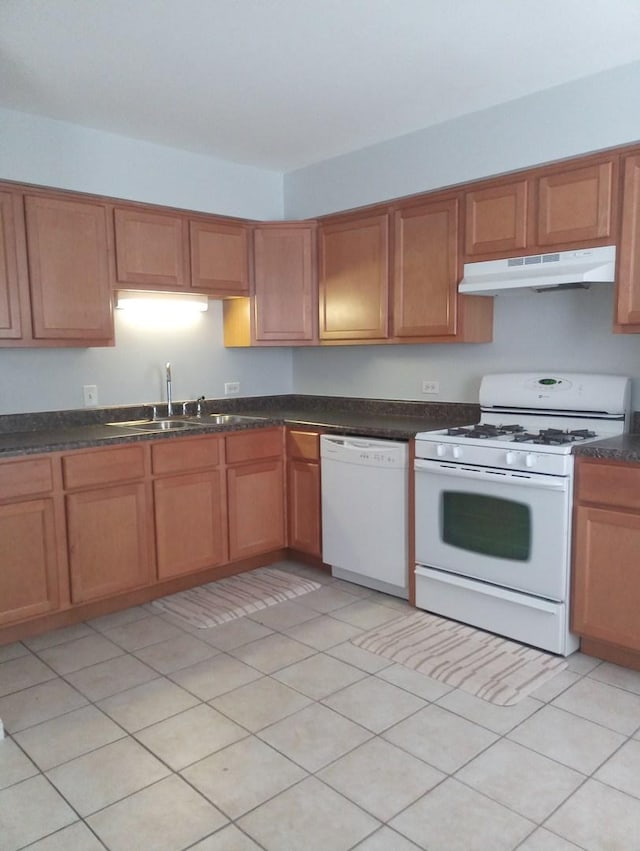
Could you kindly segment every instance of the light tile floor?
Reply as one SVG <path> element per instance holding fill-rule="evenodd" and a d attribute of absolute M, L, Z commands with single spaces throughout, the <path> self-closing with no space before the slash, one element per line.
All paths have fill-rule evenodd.
<path fill-rule="evenodd" d="M 498 707 L 352 646 L 349 639 L 408 610 L 403 602 L 289 562 L 277 566 L 314 577 L 322 589 L 208 631 L 189 628 L 148 604 L 0 648 L 0 714 L 8 735 L 0 744 L 0 851 L 99 851 L 257 851 L 408 851 L 422 848 L 431 851 L 640 851 L 640 674 L 575 653 L 567 670 L 514 707 Z"/>

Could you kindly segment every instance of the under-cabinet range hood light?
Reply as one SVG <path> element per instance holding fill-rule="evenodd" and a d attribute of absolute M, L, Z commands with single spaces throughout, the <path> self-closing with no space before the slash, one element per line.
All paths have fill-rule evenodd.
<path fill-rule="evenodd" d="M 464 265 L 464 275 L 459 287 L 460 294 L 492 296 L 508 293 L 558 291 L 577 288 L 588 288 L 591 283 L 612 283 L 615 278 L 616 246 L 605 246 L 593 248 L 469 263 Z"/>
<path fill-rule="evenodd" d="M 204 296 L 188 293 L 184 294 L 128 291 L 119 291 L 116 295 L 116 308 L 147 315 L 153 314 L 170 315 L 194 314 L 208 310 L 208 298 Z"/>

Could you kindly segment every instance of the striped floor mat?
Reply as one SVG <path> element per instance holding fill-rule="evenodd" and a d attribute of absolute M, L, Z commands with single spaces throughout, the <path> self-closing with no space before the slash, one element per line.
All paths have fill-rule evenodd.
<path fill-rule="evenodd" d="M 353 644 L 495 704 L 505 706 L 514 705 L 566 667 L 565 659 L 499 637 L 425 612 L 418 612 L 385 624 L 352 639 Z"/>
<path fill-rule="evenodd" d="M 274 568 L 260 568 L 255 570 L 229 577 L 156 600 L 153 605 L 159 609 L 176 617 L 197 628 L 210 628 L 320 588 L 320 583 Z"/>

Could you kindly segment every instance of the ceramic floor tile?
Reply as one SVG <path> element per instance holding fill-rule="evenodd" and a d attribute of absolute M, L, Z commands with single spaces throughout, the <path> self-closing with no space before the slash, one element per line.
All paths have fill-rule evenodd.
<path fill-rule="evenodd" d="M 318 704 L 314 704 L 261 731 L 259 737 L 310 772 L 315 772 L 356 747 L 371 737 L 370 732 L 346 719 L 329 709 Z"/>
<path fill-rule="evenodd" d="M 364 599 L 372 595 L 372 590 L 364 586 L 349 582 L 345 580 L 336 579 L 332 579 L 330 583 L 327 583 L 329 587 L 343 591 L 358 599 Z"/>
<path fill-rule="evenodd" d="M 255 842 L 233 825 L 230 825 L 217 832 L 213 835 L 191 847 L 190 851 L 262 851 L 260 847 Z"/>
<path fill-rule="evenodd" d="M 518 846 L 517 851 L 582 851 L 578 846 L 549 831 L 544 828 L 538 828 L 520 845 Z"/>
<path fill-rule="evenodd" d="M 614 787 L 630 795 L 640 798 L 640 743 L 636 740 L 629 740 L 594 774 L 595 779 Z"/>
<path fill-rule="evenodd" d="M 390 607 L 381 605 L 378 603 L 364 599 L 336 610 L 332 614 L 333 617 L 351 624 L 354 626 L 364 630 L 368 630 L 395 619 L 401 616 L 399 612 Z"/>
<path fill-rule="evenodd" d="M 84 623 L 80 623 L 54 630 L 28 638 L 24 639 L 23 643 L 30 649 L 35 652 L 80 638 L 95 635 L 95 631 L 91 627 Z"/>
<path fill-rule="evenodd" d="M 375 738 L 363 744 L 318 773 L 317 777 L 381 821 L 385 822 L 416 800 L 444 779 L 445 775 L 385 741 Z"/>
<path fill-rule="evenodd" d="M 595 680 L 632 692 L 636 694 L 640 694 L 640 672 L 606 662 L 600 665 L 589 673 L 589 677 Z"/>
<path fill-rule="evenodd" d="M 589 656 L 579 651 L 577 651 L 566 658 L 568 670 L 576 672 L 583 675 L 588 673 L 603 663 L 597 658 Z"/>
<path fill-rule="evenodd" d="M 138 732 L 136 736 L 144 745 L 172 768 L 177 771 L 197 761 L 246 736 L 248 732 L 211 707 L 202 704 Z"/>
<path fill-rule="evenodd" d="M 227 820 L 218 810 L 180 778 L 174 775 L 134 794 L 123 800 L 89 817 L 87 821 L 110 851 L 132 851 L 132 848 L 159 851 L 175 851 L 188 847 L 223 826 Z M 135 846 L 131 845 L 135 836 Z"/>
<path fill-rule="evenodd" d="M 130 654 L 124 654 L 114 658 L 66 675 L 66 679 L 80 692 L 92 701 L 97 701 L 158 677 L 158 672 L 147 666 Z"/>
<path fill-rule="evenodd" d="M 362 842 L 353 847 L 353 851 L 420 851 L 419 847 L 412 842 L 386 826 L 384 826 Z"/>
<path fill-rule="evenodd" d="M 322 588 L 304 595 L 300 600 L 300 605 L 310 608 L 317 612 L 324 613 L 330 612 L 354 603 L 354 595 L 332 586 L 324 586 Z"/>
<path fill-rule="evenodd" d="M 83 754 L 124 737 L 124 731 L 94 706 L 87 706 L 18 733 L 14 737 L 18 744 L 43 771 L 75 758 Z"/>
<path fill-rule="evenodd" d="M 313 655 L 315 651 L 310 647 L 281 634 L 274 634 L 234 649 L 230 650 L 230 654 L 234 656 L 265 674 L 270 674 L 280 669 Z"/>
<path fill-rule="evenodd" d="M 219 652 L 217 649 L 191 635 L 182 635 L 177 637 L 142 648 L 135 652 L 135 656 L 162 674 L 166 674 L 190 666 L 213 656 Z"/>
<path fill-rule="evenodd" d="M 69 806 L 43 776 L 37 776 L 0 791 L 0 846 L 3 851 L 15 851 L 77 820 L 77 816 Z"/>
<path fill-rule="evenodd" d="M 30 655 L 30 652 L 24 644 L 20 642 L 15 642 L 7 645 L 0 646 L 0 663 L 12 660 L 24 656 Z"/>
<path fill-rule="evenodd" d="M 455 778 L 535 822 L 540 823 L 584 782 L 584 775 L 522 746 L 506 740 L 500 740 L 458 771 Z"/>
<path fill-rule="evenodd" d="M 16 744 L 12 739 L 6 737 L 0 740 L 0 790 L 22 781 L 39 773 L 38 769 Z"/>
<path fill-rule="evenodd" d="M 318 700 L 363 678 L 365 674 L 361 670 L 322 653 L 318 653 L 312 657 L 296 663 L 277 672 L 272 676 L 277 680 L 291 687 L 313 699 Z"/>
<path fill-rule="evenodd" d="M 255 732 L 288 716 L 308 705 L 310 700 L 294 690 L 270 677 L 262 678 L 229 692 L 211 701 L 212 706 L 250 731 Z"/>
<path fill-rule="evenodd" d="M 585 677 L 553 701 L 553 705 L 600 724 L 625 735 L 630 735 L 640 727 L 640 696 L 595 680 L 589 677 Z"/>
<path fill-rule="evenodd" d="M 553 706 L 545 706 L 509 733 L 508 738 L 581 772 L 589 775 L 616 751 L 625 740 L 623 736 L 601 726 L 563 711 Z"/>
<path fill-rule="evenodd" d="M 75 823 L 29 846 L 28 851 L 105 851 L 105 847 L 81 821 Z"/>
<path fill-rule="evenodd" d="M 588 780 L 563 806 L 550 817 L 545 826 L 589 851 L 629 851 L 640 848 L 640 801 L 594 780 Z"/>
<path fill-rule="evenodd" d="M 526 697 L 513 706 L 502 706 L 496 705 L 470 694 L 460 689 L 454 689 L 436 701 L 438 705 L 466 718 L 471 721 L 502 735 L 508 732 L 541 708 L 543 704 L 539 701 L 532 698 Z"/>
<path fill-rule="evenodd" d="M 309 778 L 274 798 L 239 820 L 239 826 L 248 833 L 267 849 L 303 849 L 307 851 L 345 851 L 379 827 L 379 822 L 314 778 Z"/>
<path fill-rule="evenodd" d="M 220 654 L 202 662 L 174 672 L 170 675 L 171 679 L 202 700 L 211 700 L 216 697 L 254 680 L 259 679 L 262 675 L 258 670 L 226 654 Z"/>
<path fill-rule="evenodd" d="M 326 615 L 319 617 L 315 616 L 311 619 L 286 630 L 286 634 L 293 639 L 309 645 L 317 650 L 325 650 L 335 645 L 340 644 L 362 633 L 361 629 Z"/>
<path fill-rule="evenodd" d="M 88 702 L 86 698 L 59 677 L 40 684 L 14 693 L 0 699 L 0 715 L 7 731 L 14 733 L 86 705 Z"/>
<path fill-rule="evenodd" d="M 227 623 L 207 629 L 200 629 L 196 634 L 197 638 L 222 651 L 227 651 L 267 636 L 272 634 L 272 630 L 246 617 L 241 617 Z"/>
<path fill-rule="evenodd" d="M 379 733 L 411 715 L 425 706 L 425 701 L 415 695 L 377 678 L 370 677 L 353 684 L 326 698 L 323 703 L 350 719 L 375 733 Z"/>
<path fill-rule="evenodd" d="M 392 663 L 388 659 L 355 646 L 355 645 L 348 641 L 341 644 L 328 648 L 325 652 L 329 655 L 346 662 L 368 673 L 372 674 L 389 667 Z"/>
<path fill-rule="evenodd" d="M 566 669 L 554 675 L 549 681 L 548 681 L 531 692 L 530 696 L 542 702 L 547 703 L 552 701 L 576 683 L 580 681 L 583 675 L 570 670 Z"/>
<path fill-rule="evenodd" d="M 534 829 L 534 824 L 528 820 L 453 779 L 449 778 L 390 822 L 390 826 L 430 851 L 511 851 Z"/>
<path fill-rule="evenodd" d="M 34 655 L 29 654 L 0 663 L 0 697 L 28 688 L 56 677 L 55 672 Z"/>
<path fill-rule="evenodd" d="M 163 641 L 179 637 L 184 634 L 184 631 L 157 616 L 150 616 L 105 630 L 105 635 L 112 641 L 129 652 Z"/>
<path fill-rule="evenodd" d="M 64 675 L 115 657 L 123 653 L 122 649 L 98 633 L 93 632 L 90 635 L 37 651 L 40 658 L 58 673 Z"/>
<path fill-rule="evenodd" d="M 491 732 L 435 705 L 430 705 L 404 721 L 387 730 L 384 734 L 384 738 L 427 762 L 437 768 L 448 773 L 454 772 L 494 742 L 498 737 Z"/>
<path fill-rule="evenodd" d="M 382 679 L 408 691 L 428 701 L 434 701 L 451 691 L 452 687 L 418 672 L 398 664 L 392 664 L 379 671 L 376 675 Z"/>
<path fill-rule="evenodd" d="M 295 600 L 289 600 L 257 611 L 249 615 L 250 619 L 266 627 L 274 630 L 281 631 L 311 619 L 315 616 L 315 613 L 308 608 L 301 605 Z"/>
<path fill-rule="evenodd" d="M 198 699 L 166 678 L 159 678 L 102 700 L 98 705 L 101 709 L 129 732 L 134 732 L 165 719 L 198 704 Z"/>
<path fill-rule="evenodd" d="M 182 775 L 224 813 L 234 820 L 308 776 L 305 771 L 264 743 L 254 737 L 249 737 L 218 752 L 183 771 Z"/>
<path fill-rule="evenodd" d="M 170 774 L 169 769 L 131 738 L 126 738 L 79 757 L 47 772 L 47 776 L 52 783 L 81 816 L 86 816 L 154 783 Z"/>
<path fill-rule="evenodd" d="M 92 619 L 86 622 L 91 626 L 98 631 L 103 632 L 113 628 L 122 626 L 150 615 L 143 606 L 135 606 Z"/>

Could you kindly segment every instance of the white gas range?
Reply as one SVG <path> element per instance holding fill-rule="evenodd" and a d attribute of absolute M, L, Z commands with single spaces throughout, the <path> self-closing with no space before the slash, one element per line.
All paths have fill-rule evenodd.
<path fill-rule="evenodd" d="M 569 632 L 570 553 L 574 445 L 619 435 L 628 428 L 630 381 L 627 377 L 568 373 L 512 373 L 484 376 L 480 389 L 481 423 L 416 435 L 416 606 L 565 656 L 578 648 L 578 639 Z"/>

